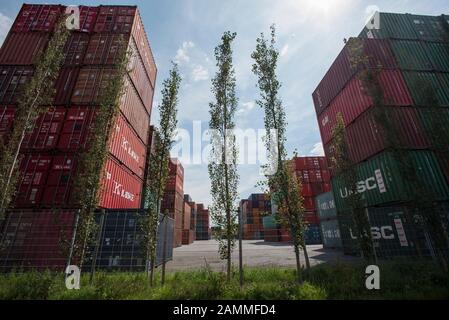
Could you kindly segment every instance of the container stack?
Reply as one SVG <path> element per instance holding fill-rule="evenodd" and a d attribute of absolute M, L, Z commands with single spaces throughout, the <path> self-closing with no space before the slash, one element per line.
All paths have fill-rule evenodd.
<path fill-rule="evenodd" d="M 307 225 L 307 231 L 305 235 L 306 244 L 321 244 L 321 235 L 315 197 L 322 193 L 331 191 L 330 174 L 326 159 L 325 157 L 297 157 L 293 159 L 295 166 L 295 170 L 297 177 L 301 179 L 302 185 L 301 194 L 303 198 L 304 211 L 304 221 Z M 290 242 L 292 238 L 290 232 L 287 228 L 279 226 L 276 222 L 275 216 L 276 211 L 270 216 L 264 217 L 263 223 L 266 236 L 265 241 L 276 241 L 277 237 L 282 242 Z"/>
<path fill-rule="evenodd" d="M 184 208 L 183 215 L 182 238 L 182 244 L 184 245 L 188 245 L 192 243 L 195 239 L 195 232 L 193 228 L 192 221 L 193 215 L 195 215 L 194 208 L 195 207 L 190 204 L 194 204 L 190 196 L 186 194 L 185 196 L 184 194 Z"/>
<path fill-rule="evenodd" d="M 164 213 L 168 212 L 170 218 L 174 219 L 175 230 L 174 231 L 174 247 L 178 247 L 182 245 L 184 201 L 184 191 L 183 187 L 184 175 L 184 169 L 179 160 L 175 158 L 171 158 L 169 164 L 169 176 L 166 183 L 163 199 L 161 205 L 161 212 Z"/>
<path fill-rule="evenodd" d="M 41 256 L 45 261 L 58 260 L 54 236 L 64 231 L 68 240 L 71 236 L 71 227 L 67 223 L 74 223 L 75 205 L 72 198 L 74 180 L 80 155 L 95 131 L 92 126 L 99 103 L 100 91 L 107 83 L 117 62 L 118 44 L 127 46 L 133 53 L 130 59 L 130 74 L 125 77 L 126 86 L 120 102 L 120 113 L 114 125 L 109 141 L 109 154 L 104 169 L 103 187 L 100 197 L 100 207 L 115 209 L 140 209 L 148 141 L 150 117 L 157 70 L 137 6 L 104 6 L 94 7 L 80 6 L 80 29 L 72 30 L 64 50 L 66 56 L 55 85 L 55 92 L 50 110 L 40 115 L 24 138 L 20 152 L 20 177 L 12 215 L 21 211 L 32 212 L 37 216 L 30 219 L 32 225 L 30 232 L 37 236 L 31 239 L 32 245 L 22 247 L 23 258 L 29 252 Z M 56 25 L 66 11 L 66 6 L 24 4 L 6 38 L 0 51 L 0 135 L 6 138 L 13 125 L 18 100 L 27 82 L 31 79 L 39 57 L 47 47 Z M 48 215 L 55 209 L 64 213 L 61 221 L 50 225 Z M 53 230 L 53 226 L 62 225 L 60 232 Z M 39 230 L 43 234 L 43 238 L 36 235 Z M 74 216 L 68 218 L 69 212 Z"/>
<path fill-rule="evenodd" d="M 321 232 L 322 236 L 323 248 L 331 248 L 333 249 L 342 247 L 341 239 L 341 235 L 339 225 L 333 192 L 331 191 L 319 195 L 315 198 L 318 216 L 320 223 Z"/>
<path fill-rule="evenodd" d="M 271 202 L 268 196 L 264 194 L 251 194 L 248 199 L 242 200 L 240 204 L 240 209 L 242 213 L 243 233 L 243 239 L 248 240 L 257 240 L 264 239 L 264 232 L 263 217 L 271 212 Z"/>
<path fill-rule="evenodd" d="M 445 201 L 449 200 L 448 175 L 448 161 L 441 156 L 440 151 L 432 141 L 436 108 L 438 121 L 443 122 L 441 138 L 448 137 L 449 115 L 449 26 L 447 16 L 424 16 L 401 14 L 379 13 L 377 29 L 365 28 L 359 37 L 368 60 L 364 70 L 375 70 L 383 94 L 386 115 L 394 125 L 394 137 L 400 144 L 393 147 L 388 142 L 392 133 L 381 124 L 372 98 L 366 92 L 359 77 L 360 71 L 350 67 L 350 45 L 354 40 L 350 39 L 336 59 L 312 95 L 326 156 L 329 162 L 335 152 L 332 130 L 336 123 L 337 114 L 341 112 L 345 126 L 345 138 L 348 154 L 358 178 L 357 189 L 362 195 L 363 204 L 371 225 L 374 244 L 378 256 L 423 255 L 434 253 L 435 243 L 425 229 L 418 225 L 419 215 L 410 205 L 413 190 L 423 186 L 435 205 L 433 210 L 441 211 L 442 216 L 447 216 Z M 348 189 L 341 176 L 336 176 L 336 172 L 331 172 L 335 204 L 338 214 L 343 246 L 346 253 L 357 252 L 352 220 L 348 215 Z M 398 161 L 397 153 L 398 147 L 405 154 L 417 177 L 418 182 L 400 174 L 403 164 Z M 431 85 L 437 102 L 432 106 L 422 87 Z M 440 222 L 447 224 L 447 217 Z"/>
<path fill-rule="evenodd" d="M 108 81 L 117 62 L 115 55 L 119 44 L 118 39 L 123 37 L 126 46 L 133 51 L 130 63 L 132 71 L 126 79 L 127 86 L 120 105 L 121 112 L 114 126 L 109 147 L 109 156 L 105 166 L 104 188 L 100 198 L 100 208 L 139 208 L 142 190 L 152 101 L 156 75 L 156 67 L 137 7 L 133 6 L 110 6 L 84 7 L 80 8 L 80 30 L 72 31 L 65 48 L 66 58 L 55 85 L 56 91 L 51 109 L 39 117 L 22 143 L 20 169 L 23 174 L 18 189 L 15 208 L 73 208 L 71 193 L 80 152 L 87 144 L 89 135 L 95 134 L 92 126 L 99 100 L 100 90 Z M 6 134 L 14 122 L 15 107 L 24 85 L 31 78 L 38 57 L 45 49 L 57 23 L 65 11 L 65 7 L 57 5 L 34 5 L 24 4 L 21 9 L 0 51 L 0 126 Z"/>
<path fill-rule="evenodd" d="M 209 240 L 211 237 L 211 232 L 210 219 L 209 210 L 205 208 L 203 204 L 198 202 L 197 206 L 197 210 L 196 231 L 196 240 Z"/>

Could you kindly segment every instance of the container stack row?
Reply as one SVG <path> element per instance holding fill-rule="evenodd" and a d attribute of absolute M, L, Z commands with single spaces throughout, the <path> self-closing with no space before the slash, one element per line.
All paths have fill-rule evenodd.
<path fill-rule="evenodd" d="M 169 175 L 166 184 L 164 194 L 161 205 L 161 213 L 165 214 L 167 213 L 170 218 L 174 219 L 174 247 L 179 247 L 182 245 L 183 233 L 183 224 L 184 222 L 183 215 L 185 207 L 184 196 L 184 169 L 180 161 L 175 158 L 171 158 L 169 162 Z"/>
<path fill-rule="evenodd" d="M 80 10 L 80 28 L 71 32 L 64 49 L 66 57 L 55 84 L 55 91 L 49 111 L 40 115 L 22 143 L 20 168 L 21 174 L 14 208 L 73 208 L 72 198 L 73 186 L 80 155 L 86 147 L 90 137 L 95 133 L 93 126 L 102 91 L 118 62 L 117 53 L 122 45 L 131 50 L 130 73 L 125 79 L 126 85 L 125 92 L 120 101 L 120 114 L 115 123 L 109 140 L 109 155 L 104 169 L 103 190 L 100 197 L 100 208 L 139 208 L 141 199 L 149 134 L 149 127 L 156 73 L 156 67 L 137 7 L 133 6 L 110 6 L 88 7 L 82 6 Z M 18 100 L 26 84 L 31 78 L 39 58 L 45 50 L 59 20 L 63 18 L 67 7 L 56 5 L 38 5 L 24 4 L 21 9 L 0 51 L 0 135 L 7 136 L 13 126 Z"/>
<path fill-rule="evenodd" d="M 268 196 L 264 194 L 251 194 L 248 199 L 245 199 L 240 202 L 240 208 L 242 216 L 243 230 L 243 240 L 257 240 L 264 239 L 264 233 L 263 218 L 267 213 L 271 213 L 271 202 Z"/>
<path fill-rule="evenodd" d="M 302 184 L 301 194 L 303 198 L 304 212 L 304 221 L 308 227 L 305 236 L 307 244 L 321 244 L 321 235 L 315 198 L 320 194 L 331 191 L 331 182 L 329 168 L 325 157 L 297 157 L 293 159 L 295 168 L 295 172 Z M 276 212 L 271 215 L 263 218 L 265 237 L 265 241 L 275 241 L 288 242 L 292 240 L 290 232 L 286 227 L 282 227 L 277 224 L 275 216 Z"/>
<path fill-rule="evenodd" d="M 436 244 L 416 222 L 420 215 L 411 204 L 416 190 L 425 190 L 426 198 L 434 204 L 431 210 L 443 213 L 441 223 L 448 225 L 445 201 L 449 199 L 449 169 L 448 162 L 440 145 L 447 144 L 449 121 L 449 24 L 446 16 L 424 16 L 405 14 L 379 13 L 376 28 L 365 28 L 359 36 L 348 41 L 314 92 L 313 98 L 326 157 L 330 164 L 336 153 L 335 140 L 332 133 L 336 123 L 338 113 L 342 115 L 345 128 L 344 140 L 347 147 L 347 155 L 357 176 L 357 192 L 363 195 L 361 201 L 371 225 L 373 242 L 378 256 L 386 256 L 429 254 L 434 251 Z M 342 174 L 331 168 L 332 187 L 343 246 L 346 253 L 357 253 L 358 249 L 348 201 L 352 187 L 346 185 Z M 373 105 L 375 100 L 364 85 L 361 75 L 370 71 L 379 85 L 383 107 Z M 363 55 L 367 60 L 362 67 L 354 68 L 351 64 L 354 43 L 361 43 Z M 323 233 L 335 227 L 336 220 L 332 216 L 322 225 Z M 415 177 L 403 174 L 405 167 L 409 167 Z M 439 136 L 435 142 L 437 131 Z"/>
<path fill-rule="evenodd" d="M 201 203 L 197 203 L 196 205 L 197 209 L 196 226 L 196 240 L 207 240 L 211 239 L 211 233 L 210 214 L 208 209 Z"/>
<path fill-rule="evenodd" d="M 192 199 L 187 193 L 184 197 L 184 205 L 183 220 L 183 224 L 182 245 L 188 245 L 194 242 L 196 238 L 196 227 L 197 207 L 196 203 L 192 201 Z"/>

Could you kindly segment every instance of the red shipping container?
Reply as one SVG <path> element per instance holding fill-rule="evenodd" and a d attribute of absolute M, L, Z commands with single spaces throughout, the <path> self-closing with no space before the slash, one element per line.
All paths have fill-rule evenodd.
<path fill-rule="evenodd" d="M 137 10 L 134 21 L 133 29 L 132 33 L 134 41 L 143 62 L 148 75 L 152 85 L 154 91 L 156 83 L 157 69 L 151 49 L 146 32 L 145 31 L 140 15 L 139 10 Z"/>
<path fill-rule="evenodd" d="M 304 197 L 304 206 L 305 210 L 309 211 L 313 211 L 316 210 L 314 197 Z"/>
<path fill-rule="evenodd" d="M 58 143 L 58 149 L 66 151 L 76 151 L 86 146 L 88 139 L 88 135 L 93 124 L 95 116 L 94 110 L 86 107 L 78 107 L 74 106 L 66 110 L 67 114 L 60 137 Z"/>
<path fill-rule="evenodd" d="M 85 6 L 80 6 L 80 31 L 89 33 L 93 31 L 95 25 L 99 10 L 99 7 Z"/>
<path fill-rule="evenodd" d="M 38 153 L 36 154 L 27 154 L 22 157 L 20 164 L 20 171 L 22 174 L 18 183 L 18 191 L 16 195 L 15 202 L 15 207 L 24 207 L 33 206 L 40 203 L 45 187 L 47 176 L 49 171 L 52 158 L 50 155 Z"/>
<path fill-rule="evenodd" d="M 63 125 L 63 120 L 64 120 L 66 111 L 62 108 L 50 108 L 48 112 L 38 117 L 34 124 L 33 130 L 31 132 L 26 134 L 22 143 L 21 148 L 25 150 L 30 149 L 36 150 L 49 149 L 56 147 L 58 138 Z"/>
<path fill-rule="evenodd" d="M 75 84 L 76 83 L 80 68 L 76 67 L 70 67 L 66 68 L 62 68 L 57 79 L 55 83 L 55 87 L 56 93 L 55 91 L 54 105 L 66 105 L 70 103 L 70 102 Z"/>
<path fill-rule="evenodd" d="M 323 143 L 326 144 L 332 139 L 332 130 L 336 124 L 337 113 L 341 113 L 346 126 L 352 122 L 372 105 L 372 99 L 363 92 L 361 81 L 355 76 L 332 102 L 324 112 L 317 117 Z M 379 80 L 384 91 L 385 101 L 388 105 L 401 106 L 409 106 L 413 105 L 411 97 L 403 79 L 402 75 L 399 70 L 384 70 L 380 73 Z"/>
<path fill-rule="evenodd" d="M 94 31 L 98 33 L 131 33 L 135 15 L 137 8 L 136 6 L 100 6 L 100 8 L 95 25 Z"/>
<path fill-rule="evenodd" d="M 17 103 L 18 99 L 23 91 L 25 85 L 31 78 L 33 74 L 33 68 L 25 66 L 0 66 L 0 104 L 13 104 Z"/>
<path fill-rule="evenodd" d="M 349 49 L 347 44 L 345 46 L 337 57 L 328 71 L 312 95 L 317 115 L 321 114 L 331 102 L 336 97 L 346 84 L 357 71 L 351 67 L 349 59 Z M 374 68 L 381 67 L 389 69 L 396 68 L 395 60 L 388 42 L 387 40 L 381 40 L 363 39 L 363 45 L 364 53 L 369 57 L 369 66 L 367 67 Z"/>
<path fill-rule="evenodd" d="M 182 245 L 188 245 L 192 243 L 193 243 L 194 239 L 194 231 L 190 230 L 183 230 L 182 239 Z"/>
<path fill-rule="evenodd" d="M 48 43 L 49 37 L 48 33 L 10 33 L 3 44 L 0 50 L 0 64 L 5 65 L 30 65 L 34 64 L 39 56 L 44 53 Z"/>
<path fill-rule="evenodd" d="M 311 191 L 310 197 L 311 196 L 316 196 L 324 192 L 324 183 L 320 182 L 315 182 L 310 184 L 312 193 Z"/>
<path fill-rule="evenodd" d="M 0 252 L 1 259 L 6 265 L 19 266 L 41 270 L 50 268 L 51 269 L 61 270 L 66 266 L 68 253 L 64 248 L 63 243 L 70 243 L 73 233 L 75 218 L 75 213 L 71 210 L 54 212 L 48 211 L 14 211 L 9 214 L 5 223 L 6 239 L 10 244 L 6 250 Z"/>
<path fill-rule="evenodd" d="M 313 195 L 312 186 L 310 183 L 303 183 L 302 186 L 302 190 L 301 194 L 304 196 L 308 196 L 308 197 Z"/>
<path fill-rule="evenodd" d="M 191 209 L 190 205 L 186 202 L 184 202 L 183 222 L 182 228 L 185 230 L 191 229 Z"/>
<path fill-rule="evenodd" d="M 0 136 L 5 135 L 3 134 L 9 133 L 12 128 L 12 126 L 14 118 L 15 111 L 15 107 L 11 106 L 0 106 Z"/>
<path fill-rule="evenodd" d="M 148 113 L 151 114 L 153 95 L 154 92 L 153 89 L 154 88 L 150 81 L 149 77 L 145 69 L 144 64 L 135 44 L 134 41 L 131 41 L 131 48 L 133 53 L 130 59 L 129 63 L 130 73 L 130 77 Z"/>
<path fill-rule="evenodd" d="M 120 40 L 123 39 L 126 43 L 128 40 L 128 36 L 117 34 L 107 34 L 99 33 L 91 36 L 89 42 L 86 53 L 84 59 L 84 63 L 88 65 L 112 65 L 117 63 L 118 56 L 117 55 L 120 51 Z"/>
<path fill-rule="evenodd" d="M 89 43 L 89 35 L 82 33 L 72 33 L 68 40 L 64 49 L 66 54 L 64 65 L 67 66 L 79 66 L 83 64 L 84 57 Z"/>
<path fill-rule="evenodd" d="M 38 31 L 49 32 L 53 30 L 61 14 L 64 10 L 64 7 L 59 5 L 43 5 L 23 4 L 23 5 L 13 25 L 11 30 L 14 32 L 19 32 Z"/>
<path fill-rule="evenodd" d="M 123 117 L 119 116 L 117 119 L 115 126 L 110 137 L 110 143 L 109 150 L 116 158 L 124 164 L 134 173 L 142 179 L 144 178 L 144 174 L 146 158 L 146 148 Z"/>
<path fill-rule="evenodd" d="M 303 217 L 305 222 L 309 224 L 319 224 L 319 219 L 316 212 L 305 212 Z"/>
<path fill-rule="evenodd" d="M 109 157 L 106 163 L 105 168 L 105 175 L 103 179 L 104 183 L 104 188 L 100 197 L 100 207 L 115 209 L 135 209 L 140 208 L 141 203 L 141 194 L 143 185 L 143 181 L 133 174 L 127 169 Z"/>
<path fill-rule="evenodd" d="M 330 182 L 331 180 L 330 172 L 329 171 L 327 167 L 326 168 L 325 170 L 321 170 L 321 174 L 322 176 L 323 182 Z"/>
<path fill-rule="evenodd" d="M 152 100 L 153 96 L 153 89 L 141 58 L 136 46 L 133 40 L 130 41 L 130 37 L 125 35 L 124 40 L 122 34 L 94 34 L 91 38 L 84 60 L 85 64 L 94 65 L 112 65 L 117 63 L 118 55 L 120 51 L 120 44 L 122 39 L 126 42 L 129 42 L 129 46 L 131 47 L 133 54 L 129 61 L 130 77 L 140 97 L 148 112 L 151 113 Z"/>
<path fill-rule="evenodd" d="M 73 104 L 86 105 L 98 105 L 100 101 L 103 90 L 106 87 L 113 76 L 115 71 L 111 68 L 102 68 L 104 67 L 96 68 L 88 67 L 84 67 L 80 69 L 78 77 L 75 86 L 73 90 L 72 99 Z"/>
<path fill-rule="evenodd" d="M 174 232 L 174 242 L 173 244 L 174 248 L 181 247 L 182 245 L 182 238 L 183 230 L 175 227 Z"/>
<path fill-rule="evenodd" d="M 349 156 L 352 161 L 357 163 L 367 159 L 387 148 L 387 135 L 382 126 L 377 123 L 375 116 L 376 109 L 371 108 L 368 112 L 364 114 L 346 128 L 345 138 L 346 142 L 349 146 Z M 424 149 L 429 147 L 429 145 L 416 108 L 410 107 L 395 107 L 387 109 L 387 115 L 394 124 L 394 129 L 393 134 L 398 134 L 395 137 L 400 147 L 408 149 Z M 328 157 L 332 157 L 334 152 L 332 141 L 325 146 L 325 151 Z"/>
<path fill-rule="evenodd" d="M 321 174 L 321 170 L 317 169 L 319 170 L 308 170 L 309 179 L 311 183 L 323 182 L 323 179 Z"/>
<path fill-rule="evenodd" d="M 129 79 L 126 79 L 125 84 L 124 94 L 122 97 L 120 107 L 121 111 L 130 124 L 137 134 L 146 145 L 148 144 L 148 135 L 150 124 L 150 118 L 144 106 L 139 97 L 137 92 L 131 83 Z"/>

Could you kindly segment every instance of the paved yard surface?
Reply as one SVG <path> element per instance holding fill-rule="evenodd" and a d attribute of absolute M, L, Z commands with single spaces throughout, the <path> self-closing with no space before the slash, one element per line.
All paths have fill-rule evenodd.
<path fill-rule="evenodd" d="M 225 261 L 219 260 L 218 249 L 218 243 L 214 240 L 196 241 L 191 245 L 179 247 L 174 249 L 173 261 L 167 262 L 167 270 L 174 271 L 198 269 L 205 266 L 205 260 L 209 264 L 211 268 L 217 271 L 225 271 Z M 261 240 L 243 240 L 243 263 L 247 266 L 290 266 L 294 267 L 296 263 L 293 247 L 291 244 L 283 243 L 272 243 Z M 343 255 L 341 251 L 330 249 L 323 249 L 322 245 L 308 245 L 308 251 L 311 264 L 314 265 L 325 262 L 348 261 L 354 261 L 355 258 Z M 238 265 L 238 252 L 237 247 L 233 254 L 233 263 Z M 304 258 L 301 254 L 301 261 L 304 265 Z"/>

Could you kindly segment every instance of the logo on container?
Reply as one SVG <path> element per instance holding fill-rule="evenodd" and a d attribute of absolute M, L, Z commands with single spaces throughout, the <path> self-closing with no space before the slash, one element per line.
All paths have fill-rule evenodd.
<path fill-rule="evenodd" d="M 128 140 L 123 136 L 122 137 L 122 142 L 121 146 L 127 153 L 131 158 L 137 162 L 139 162 L 139 157 L 135 151 L 134 151 L 130 145 Z"/>
<path fill-rule="evenodd" d="M 117 195 L 123 198 L 132 202 L 133 200 L 134 202 L 134 194 L 130 192 L 125 190 L 123 185 L 115 181 L 113 181 L 114 183 L 114 187 L 113 194 Z"/>
<path fill-rule="evenodd" d="M 387 192 L 382 173 L 380 169 L 376 169 L 374 172 L 374 176 L 368 178 L 364 180 L 357 182 L 356 187 L 356 193 L 364 193 L 364 192 L 373 190 L 378 189 L 380 193 L 384 193 Z M 340 188 L 340 195 L 342 199 L 346 198 L 352 194 L 352 191 L 347 189 L 345 186 L 344 189 Z"/>
<path fill-rule="evenodd" d="M 393 228 L 394 227 L 386 225 L 388 226 L 375 227 L 371 227 L 371 236 L 373 240 L 382 240 L 380 239 L 389 240 L 393 240 L 395 239 L 395 235 L 393 229 Z M 350 235 L 353 240 L 356 240 L 357 238 L 358 237 L 353 234 L 352 228 L 349 228 Z"/>

